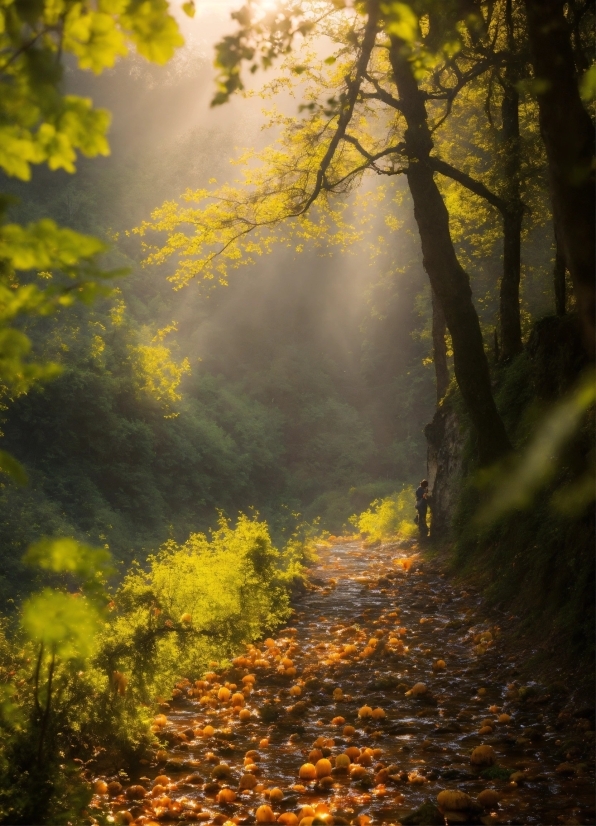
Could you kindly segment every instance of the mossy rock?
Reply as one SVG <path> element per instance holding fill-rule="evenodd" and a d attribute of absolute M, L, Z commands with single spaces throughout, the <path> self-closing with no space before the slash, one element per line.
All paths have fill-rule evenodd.
<path fill-rule="evenodd" d="M 497 765 L 493 765 L 483 770 L 480 774 L 481 777 L 488 780 L 508 780 L 511 774 L 511 770 Z"/>
<path fill-rule="evenodd" d="M 281 710 L 274 704 L 270 702 L 265 702 L 259 710 L 259 714 L 263 722 L 267 724 L 275 722 L 279 718 L 281 714 Z"/>
<path fill-rule="evenodd" d="M 420 807 L 401 818 L 401 823 L 405 826 L 444 826 L 445 820 L 441 813 L 435 804 L 430 801 L 426 801 Z"/>

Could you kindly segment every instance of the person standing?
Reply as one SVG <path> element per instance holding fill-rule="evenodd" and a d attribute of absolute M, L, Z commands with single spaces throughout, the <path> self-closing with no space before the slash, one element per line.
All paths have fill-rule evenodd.
<path fill-rule="evenodd" d="M 428 506 L 428 480 L 422 480 L 415 493 L 416 499 L 416 503 L 415 507 L 417 512 L 417 516 L 416 521 L 418 525 L 420 538 L 427 538 L 429 533 L 428 525 L 426 521 Z"/>

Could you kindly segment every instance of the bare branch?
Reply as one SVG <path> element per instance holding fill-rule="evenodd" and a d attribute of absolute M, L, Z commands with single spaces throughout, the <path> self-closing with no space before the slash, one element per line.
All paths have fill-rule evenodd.
<path fill-rule="evenodd" d="M 436 157 L 432 157 L 429 159 L 433 169 L 441 174 L 454 180 L 475 194 L 483 198 L 500 211 L 504 217 L 510 214 L 510 210 L 508 205 L 505 200 L 487 188 L 482 182 L 478 181 L 467 174 Z"/>
<path fill-rule="evenodd" d="M 365 78 L 376 89 L 376 94 L 370 93 L 362 93 L 361 96 L 366 99 L 377 99 L 383 102 L 399 111 L 402 111 L 402 107 L 400 101 L 394 97 L 382 87 L 374 77 L 368 73 L 365 73 Z"/>

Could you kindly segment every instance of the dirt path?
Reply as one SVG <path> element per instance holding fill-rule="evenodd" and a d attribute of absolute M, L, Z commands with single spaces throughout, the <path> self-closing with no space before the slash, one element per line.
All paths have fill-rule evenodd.
<path fill-rule="evenodd" d="M 119 822 L 205 821 L 213 824 L 275 821 L 306 826 L 319 823 L 392 824 L 423 823 L 594 824 L 594 712 L 574 706 L 572 685 L 521 683 L 517 659 L 501 652 L 500 628 L 481 622 L 479 598 L 460 590 L 442 574 L 438 563 L 421 561 L 412 549 L 366 549 L 354 542 L 325 549 L 313 574 L 316 587 L 299 601 L 291 625 L 224 674 L 214 674 L 201 686 L 182 686 L 161 731 L 171 745 L 142 776 L 124 783 L 124 793 L 113 797 L 110 807 Z M 451 799 L 438 811 L 437 796 L 443 789 L 465 794 Z M 308 780 L 309 770 L 300 767 L 313 763 L 320 777 Z M 105 794 L 94 801 L 105 809 Z"/>

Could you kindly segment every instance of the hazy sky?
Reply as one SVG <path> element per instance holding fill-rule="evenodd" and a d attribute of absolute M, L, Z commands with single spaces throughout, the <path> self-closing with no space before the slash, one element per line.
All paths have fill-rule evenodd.
<path fill-rule="evenodd" d="M 180 8 L 181 4 L 172 4 L 172 11 L 178 20 L 184 35 L 188 40 L 205 44 L 213 44 L 224 33 L 233 31 L 235 24 L 230 17 L 230 12 L 242 6 L 242 0 L 196 0 L 196 14 L 192 19 L 182 12 Z"/>

